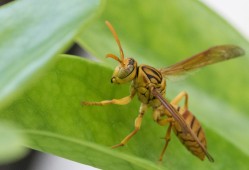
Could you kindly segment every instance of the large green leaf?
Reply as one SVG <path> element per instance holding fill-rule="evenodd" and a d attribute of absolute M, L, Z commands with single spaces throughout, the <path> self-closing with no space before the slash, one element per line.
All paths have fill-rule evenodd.
<path fill-rule="evenodd" d="M 110 84 L 110 79 L 115 61 L 107 60 L 101 64 L 69 56 L 60 56 L 52 69 L 41 77 L 39 81 L 4 109 L 0 113 L 1 118 L 11 120 L 20 124 L 25 128 L 21 131 L 31 139 L 26 146 L 42 151 L 52 153 L 79 162 L 95 166 L 104 169 L 227 169 L 247 169 L 249 154 L 248 148 L 249 138 L 246 133 L 249 128 L 248 105 L 248 85 L 249 79 L 247 72 L 248 58 L 242 58 L 206 68 L 185 81 L 176 83 L 170 82 L 167 93 L 167 97 L 172 98 L 182 90 L 188 91 L 190 96 L 190 109 L 201 121 L 206 132 L 209 151 L 215 159 L 215 163 L 203 162 L 189 153 L 173 134 L 162 165 L 156 163 L 164 143 L 160 138 L 164 136 L 166 129 L 159 126 L 153 122 L 149 111 L 145 117 L 140 131 L 125 147 L 115 150 L 108 149 L 112 145 L 117 143 L 132 130 L 135 117 L 138 113 L 139 103 L 136 98 L 127 106 L 83 107 L 79 104 L 83 100 L 99 101 L 104 99 L 119 98 L 129 94 L 129 85 L 117 86 Z M 106 53 L 118 53 L 116 44 L 109 31 L 104 24 L 104 20 L 109 19 L 115 27 L 120 37 L 126 56 L 132 56 L 137 59 L 139 63 L 145 63 L 159 68 L 177 61 L 214 45 L 228 43 L 237 44 L 248 50 L 249 44 L 240 35 L 225 22 L 201 4 L 195 1 L 143 1 L 139 0 L 130 2 L 126 1 L 112 1 L 107 2 L 102 17 L 84 32 L 77 40 L 82 45 L 89 51 L 101 60 Z"/>
<path fill-rule="evenodd" d="M 166 129 L 155 124 L 151 119 L 150 112 L 145 116 L 141 131 L 132 139 L 128 145 L 117 150 L 112 150 L 107 147 L 117 143 L 133 129 L 133 123 L 138 111 L 139 102 L 135 99 L 132 103 L 126 106 L 84 107 L 80 106 L 80 101 L 85 100 L 99 100 L 123 96 L 128 93 L 128 86 L 115 86 L 102 79 L 108 80 L 112 72 L 112 70 L 101 65 L 77 58 L 61 56 L 54 68 L 43 77 L 38 84 L 25 93 L 22 97 L 17 99 L 12 105 L 5 109 L 1 117 L 6 119 L 10 119 L 15 122 L 20 122 L 24 128 L 23 133 L 31 138 L 27 146 L 39 150 L 55 154 L 79 162 L 92 165 L 104 169 L 173 169 L 177 169 L 181 168 L 190 169 L 194 166 L 200 169 L 219 169 L 224 166 L 227 169 L 237 167 L 246 169 L 246 166 L 240 166 L 249 158 L 246 153 L 241 151 L 228 140 L 218 135 L 213 131 L 205 127 L 208 139 L 210 150 L 216 161 L 213 165 L 207 161 L 203 162 L 193 156 L 185 149 L 174 135 L 168 149 L 162 166 L 157 166 L 157 160 L 164 143 L 160 138 L 164 136 Z M 202 110 L 208 110 L 213 109 L 208 107 Z"/>

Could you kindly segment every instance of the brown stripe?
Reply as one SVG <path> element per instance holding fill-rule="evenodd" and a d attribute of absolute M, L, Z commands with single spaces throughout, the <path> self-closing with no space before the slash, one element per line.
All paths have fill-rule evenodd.
<path fill-rule="evenodd" d="M 180 110 L 180 106 L 178 106 L 177 109 L 178 113 Z"/>
<path fill-rule="evenodd" d="M 155 74 L 161 79 L 162 79 L 162 76 L 160 72 L 154 68 L 149 66 L 144 67 L 147 68 L 153 72 Z"/>
<path fill-rule="evenodd" d="M 199 128 L 197 132 L 197 136 L 198 138 L 201 131 L 202 127 L 200 125 Z"/>
<path fill-rule="evenodd" d="M 191 121 L 190 128 L 192 129 L 195 121 L 195 117 L 194 115 Z"/>
<path fill-rule="evenodd" d="M 162 77 L 160 73 L 152 67 L 146 66 L 142 66 L 142 69 L 145 73 L 149 79 L 153 79 L 153 78 L 159 83 L 161 83 L 162 79 Z"/>
<path fill-rule="evenodd" d="M 138 77 L 139 73 L 139 67 L 135 68 L 137 69 L 136 73 L 136 77 Z"/>

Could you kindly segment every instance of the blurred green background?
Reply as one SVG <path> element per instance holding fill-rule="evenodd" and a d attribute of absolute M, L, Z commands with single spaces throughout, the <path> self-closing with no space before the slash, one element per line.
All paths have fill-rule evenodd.
<path fill-rule="evenodd" d="M 10 122 L 18 127 L 14 132 L 21 138 L 19 145 L 60 156 L 68 159 L 103 169 L 236 169 L 248 169 L 249 139 L 247 133 L 249 126 L 248 104 L 249 98 L 248 54 L 244 57 L 207 67 L 188 77 L 167 81 L 167 99 L 171 99 L 183 90 L 188 91 L 190 98 L 190 109 L 201 122 L 205 130 L 208 143 L 208 150 L 215 160 L 213 164 L 206 160 L 203 162 L 189 153 L 172 133 L 172 139 L 167 150 L 162 165 L 157 162 L 164 143 L 163 137 L 167 129 L 154 123 L 150 111 L 146 114 L 140 131 L 125 147 L 114 150 L 108 148 L 117 143 L 133 129 L 134 120 L 138 113 L 139 102 L 136 98 L 127 106 L 85 107 L 80 105 L 80 101 L 98 101 L 106 99 L 119 98 L 129 95 L 129 85 L 116 86 L 111 84 L 110 80 L 113 70 L 117 63 L 104 58 L 105 54 L 110 53 L 119 54 L 117 46 L 110 32 L 103 21 L 109 20 L 115 28 L 119 36 L 126 57 L 133 57 L 141 64 L 147 64 L 157 68 L 165 67 L 216 45 L 223 44 L 235 44 L 240 46 L 248 52 L 249 42 L 225 21 L 201 3 L 193 0 L 189 1 L 180 0 L 176 1 L 144 1 L 140 0 L 128 1 L 123 0 L 119 1 L 110 0 L 104 1 L 90 0 L 54 1 L 40 1 L 23 0 L 10 3 L 0 8 L 0 20 L 2 24 L 0 31 L 1 42 L 0 47 L 1 58 L 0 71 L 0 120 Z M 64 54 L 71 46 L 75 43 L 93 57 L 95 61 Z M 5 153 L 1 151 L 0 158 Z M 1 142 L 7 138 L 0 138 Z"/>

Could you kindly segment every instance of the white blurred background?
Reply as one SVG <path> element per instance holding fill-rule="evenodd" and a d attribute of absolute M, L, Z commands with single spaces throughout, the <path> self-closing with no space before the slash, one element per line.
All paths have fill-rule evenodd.
<path fill-rule="evenodd" d="M 249 38 L 249 1 L 247 0 L 228 0 L 230 1 L 224 0 L 199 0 L 208 6 L 225 19 L 232 25 L 243 35 L 247 38 L 247 41 Z"/>
<path fill-rule="evenodd" d="M 200 0 L 224 18 L 239 31 L 240 31 L 243 36 L 249 40 L 249 1 L 247 0 Z M 96 170 L 96 168 L 84 165 L 55 156 L 43 153 L 38 153 L 40 154 L 35 154 L 35 157 L 33 157 L 31 165 L 29 169 L 27 170 Z M 0 170 L 12 170 L 12 169 L 4 167 L 2 168 L 0 165 Z"/>

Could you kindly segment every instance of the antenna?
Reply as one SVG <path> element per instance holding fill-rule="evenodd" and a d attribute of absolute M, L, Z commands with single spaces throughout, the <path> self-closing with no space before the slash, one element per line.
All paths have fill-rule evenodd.
<path fill-rule="evenodd" d="M 106 24 L 112 33 L 118 45 L 120 52 L 120 60 L 116 55 L 112 54 L 107 54 L 106 57 L 111 58 L 112 58 L 117 61 L 123 66 L 124 66 L 124 54 L 123 50 L 121 46 L 121 44 L 118 37 L 116 32 L 115 30 L 109 21 L 105 21 Z"/>

